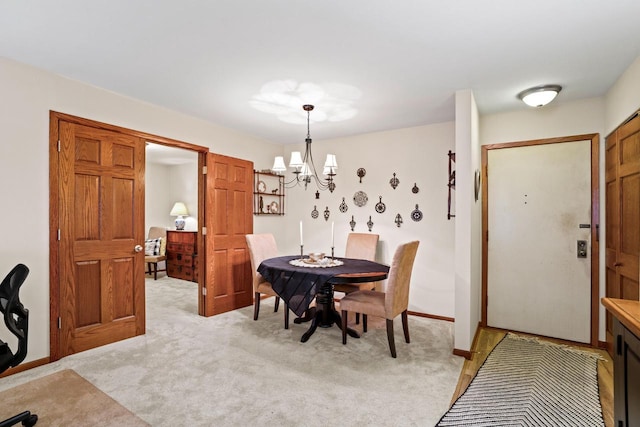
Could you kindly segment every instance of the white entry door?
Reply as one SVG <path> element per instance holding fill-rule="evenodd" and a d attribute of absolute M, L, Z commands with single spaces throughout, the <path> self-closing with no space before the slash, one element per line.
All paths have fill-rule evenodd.
<path fill-rule="evenodd" d="M 591 141 L 578 141 L 488 150 L 487 157 L 488 236 L 487 253 L 487 324 L 490 326 L 580 342 L 590 343 L 591 313 L 591 243 L 590 239 L 591 203 Z M 578 257 L 578 241 L 586 241 L 586 257 Z"/>

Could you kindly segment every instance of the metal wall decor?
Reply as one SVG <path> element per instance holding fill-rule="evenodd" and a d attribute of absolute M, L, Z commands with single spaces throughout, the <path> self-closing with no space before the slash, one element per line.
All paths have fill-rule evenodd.
<path fill-rule="evenodd" d="M 340 205 L 339 206 L 339 210 L 342 214 L 343 213 L 347 212 L 348 208 L 348 206 L 345 201 L 345 197 L 342 197 L 342 201 Z"/>
<path fill-rule="evenodd" d="M 400 213 L 398 213 L 395 218 L 394 222 L 395 222 L 398 228 L 400 227 L 403 222 L 403 221 L 402 217 Z"/>
<path fill-rule="evenodd" d="M 357 175 L 359 178 L 359 183 L 362 183 L 362 179 L 366 174 L 366 170 L 363 168 L 359 168 L 357 171 Z"/>
<path fill-rule="evenodd" d="M 311 212 L 311 216 L 313 219 L 317 219 L 319 217 L 319 213 L 316 205 L 314 205 L 314 209 Z"/>
<path fill-rule="evenodd" d="M 423 213 L 419 210 L 418 203 L 417 205 L 416 203 L 415 208 L 411 213 L 411 216 L 412 220 L 416 222 L 421 221 L 423 217 Z"/>
<path fill-rule="evenodd" d="M 389 180 L 391 186 L 394 190 L 396 189 L 400 182 L 398 178 L 396 177 L 396 173 L 393 173 L 393 175 L 392 179 Z"/>
<path fill-rule="evenodd" d="M 382 198 L 383 197 L 379 196 L 379 201 L 375 206 L 375 211 L 378 213 L 382 214 L 386 209 L 386 205 L 382 202 Z"/>
<path fill-rule="evenodd" d="M 328 205 L 324 211 L 324 217 L 325 221 L 329 221 L 328 220 L 330 216 L 330 212 L 328 207 Z"/>
<path fill-rule="evenodd" d="M 414 183 L 414 187 L 413 185 L 411 192 L 412 190 L 412 193 L 417 194 L 419 191 L 419 187 L 418 189 L 417 183 Z"/>
<path fill-rule="evenodd" d="M 318 199 L 320 198 L 320 194 L 318 190 L 317 190 L 315 194 L 315 198 Z"/>
<path fill-rule="evenodd" d="M 358 191 L 353 195 L 354 204 L 359 207 L 365 206 L 368 200 L 368 197 L 366 193 L 362 191 Z"/>
<path fill-rule="evenodd" d="M 354 216 L 352 215 L 351 221 L 349 223 L 351 230 L 352 231 L 354 231 L 356 224 L 355 219 L 354 221 Z"/>
<path fill-rule="evenodd" d="M 371 215 L 370 217 L 369 215 L 369 220 L 367 221 L 368 231 L 371 232 L 374 224 L 372 221 Z"/>

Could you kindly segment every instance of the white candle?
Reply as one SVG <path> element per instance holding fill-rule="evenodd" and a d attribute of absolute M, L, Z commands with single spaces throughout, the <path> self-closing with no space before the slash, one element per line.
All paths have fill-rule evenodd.
<path fill-rule="evenodd" d="M 331 246 L 333 249 L 334 245 L 334 222 L 332 222 L 331 237 Z"/>
<path fill-rule="evenodd" d="M 302 219 L 300 222 L 300 245 L 303 246 L 303 230 Z"/>

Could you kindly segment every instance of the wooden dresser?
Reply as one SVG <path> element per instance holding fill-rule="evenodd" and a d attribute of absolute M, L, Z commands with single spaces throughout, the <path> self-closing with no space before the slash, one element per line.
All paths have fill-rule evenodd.
<path fill-rule="evenodd" d="M 174 278 L 196 282 L 198 281 L 198 271 L 197 267 L 198 263 L 197 248 L 197 231 L 185 231 L 167 230 L 167 246 L 166 250 L 167 262 L 167 275 Z"/>

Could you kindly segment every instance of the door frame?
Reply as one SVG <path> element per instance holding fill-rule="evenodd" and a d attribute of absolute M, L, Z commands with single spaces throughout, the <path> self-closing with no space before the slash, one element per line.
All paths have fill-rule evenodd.
<path fill-rule="evenodd" d="M 514 148 L 550 144 L 582 141 L 587 140 L 591 142 L 591 262 L 591 308 L 590 343 L 593 347 L 598 347 L 599 311 L 599 247 L 600 215 L 599 210 L 600 206 L 599 193 L 599 133 L 579 135 L 524 141 L 483 145 L 481 149 L 482 187 L 482 267 L 481 326 L 487 327 L 488 277 L 488 197 L 488 172 L 487 168 L 489 151 L 506 148 Z"/>
<path fill-rule="evenodd" d="M 152 143 L 198 152 L 198 224 L 205 224 L 204 199 L 204 187 L 203 168 L 209 148 L 177 140 L 96 121 L 50 110 L 49 137 L 49 289 L 50 314 L 49 318 L 50 326 L 50 363 L 61 358 L 59 320 L 60 314 L 60 273 L 59 269 L 60 255 L 58 240 L 59 216 L 59 161 L 58 157 L 59 131 L 59 123 L 63 121 L 141 138 Z M 200 315 L 204 315 L 203 289 L 206 285 L 203 273 L 204 262 L 200 262 L 199 266 L 198 285 L 199 289 L 198 310 Z M 202 226 L 198 228 L 198 253 L 204 253 Z"/>

